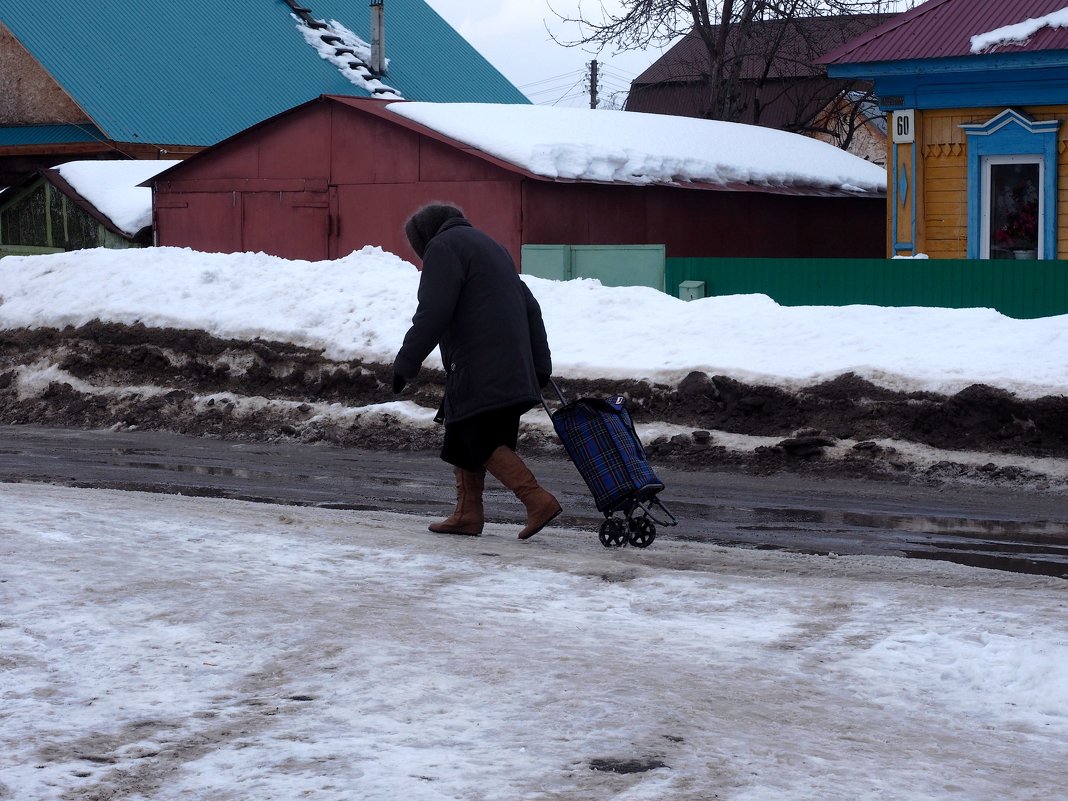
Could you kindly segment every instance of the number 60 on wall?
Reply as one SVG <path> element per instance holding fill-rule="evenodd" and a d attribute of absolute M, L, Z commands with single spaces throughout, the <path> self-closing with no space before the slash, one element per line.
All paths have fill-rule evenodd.
<path fill-rule="evenodd" d="M 900 144 L 905 144 L 914 142 L 915 138 L 915 129 L 914 122 L 915 112 L 912 108 L 908 110 L 893 111 L 892 120 L 893 142 Z"/>

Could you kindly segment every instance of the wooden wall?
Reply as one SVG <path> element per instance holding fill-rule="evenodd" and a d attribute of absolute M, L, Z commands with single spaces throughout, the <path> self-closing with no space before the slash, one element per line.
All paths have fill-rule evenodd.
<path fill-rule="evenodd" d="M 0 24 L 0 101 L 0 124 L 9 125 L 18 124 L 77 123 L 90 122 L 87 116 L 4 26 Z"/>
<path fill-rule="evenodd" d="M 1005 109 L 999 108 L 916 110 L 917 150 L 917 165 L 916 186 L 922 187 L 917 210 L 916 252 L 926 253 L 932 258 L 966 259 L 968 227 L 967 148 L 966 135 L 959 125 L 986 122 Z M 1036 107 L 1018 109 L 1038 120 L 1060 119 L 1063 123 L 1058 134 L 1058 259 L 1068 258 L 1068 159 L 1063 155 L 1068 147 L 1068 107 Z M 903 233 L 904 210 L 899 207 L 898 234 Z M 898 145 L 900 159 L 908 150 L 908 145 Z"/>

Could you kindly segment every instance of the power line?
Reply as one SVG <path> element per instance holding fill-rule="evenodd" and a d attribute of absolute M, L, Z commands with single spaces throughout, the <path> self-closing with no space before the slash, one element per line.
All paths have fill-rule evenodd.
<path fill-rule="evenodd" d="M 631 82 L 626 82 L 616 78 L 609 78 L 606 80 L 604 75 L 599 75 L 601 86 L 608 85 L 614 85 L 620 87 L 625 87 L 629 88 Z"/>
<path fill-rule="evenodd" d="M 556 95 L 562 92 L 567 92 L 573 89 L 582 79 L 580 77 L 579 81 L 556 85 L 552 87 L 548 87 L 534 92 L 526 92 L 525 94 L 532 99 L 548 95 Z"/>
<path fill-rule="evenodd" d="M 578 74 L 584 74 L 584 70 L 572 70 L 572 71 L 555 76 L 519 85 L 518 88 L 523 89 L 541 84 L 566 78 L 570 78 Z"/>
<path fill-rule="evenodd" d="M 603 73 L 614 74 L 614 76 L 629 83 L 629 82 L 633 80 L 638 76 L 627 73 L 615 68 L 608 64 L 602 62 L 600 64 L 600 68 Z"/>
<path fill-rule="evenodd" d="M 592 103 L 600 104 L 600 99 L 614 99 L 629 92 L 633 81 L 636 77 L 616 68 L 609 66 L 596 58 L 585 64 L 585 69 L 575 70 L 517 85 L 533 103 L 547 105 L 556 105 L 562 102 L 585 94 L 590 97 Z"/>
<path fill-rule="evenodd" d="M 582 86 L 584 75 L 570 87 L 565 94 L 547 105 L 554 106 L 572 97 L 580 96 L 585 93 L 585 88 Z"/>
<path fill-rule="evenodd" d="M 573 98 L 584 97 L 586 94 L 585 88 L 582 88 L 577 91 L 566 95 L 560 98 L 552 103 L 547 105 L 555 106 L 564 101 Z"/>

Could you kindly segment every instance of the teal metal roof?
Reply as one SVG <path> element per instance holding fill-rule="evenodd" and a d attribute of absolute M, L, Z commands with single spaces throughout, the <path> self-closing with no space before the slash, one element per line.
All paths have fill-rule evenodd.
<path fill-rule="evenodd" d="M 36 144 L 72 144 L 104 141 L 107 137 L 93 124 L 55 124 L 53 125 L 32 125 L 0 127 L 0 147 L 9 146 L 20 146 Z"/>
<path fill-rule="evenodd" d="M 291 7 L 283 0 L 182 0 L 181 4 L 168 0 L 50 0 L 46 3 L 0 0 L 0 20 L 111 140 L 166 145 L 210 145 L 260 121 L 323 94 L 368 95 L 304 40 Z M 422 0 L 385 0 L 385 52 L 390 66 L 381 80 L 406 99 L 436 102 L 530 103 L 528 99 Z M 307 0 L 302 4 L 316 20 L 336 21 L 369 43 L 370 12 L 368 0 Z"/>

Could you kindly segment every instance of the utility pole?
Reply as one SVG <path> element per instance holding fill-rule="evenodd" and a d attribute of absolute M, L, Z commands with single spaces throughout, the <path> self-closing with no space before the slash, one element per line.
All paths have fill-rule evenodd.
<path fill-rule="evenodd" d="M 590 78 L 589 82 L 590 96 L 590 109 L 596 109 L 598 102 L 598 61 L 595 59 L 590 62 Z"/>

